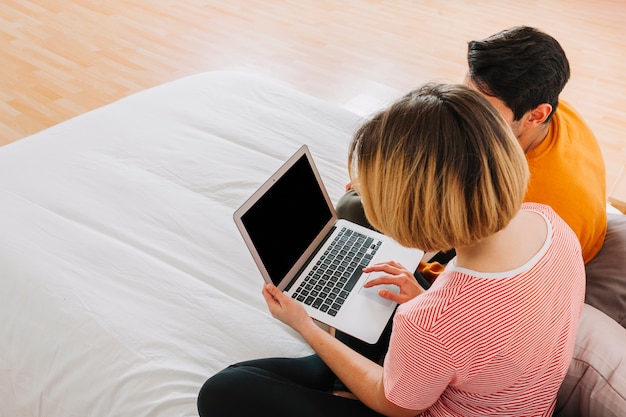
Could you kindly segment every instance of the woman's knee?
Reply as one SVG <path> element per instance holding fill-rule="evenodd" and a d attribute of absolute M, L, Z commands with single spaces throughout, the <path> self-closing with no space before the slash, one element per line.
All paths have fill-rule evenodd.
<path fill-rule="evenodd" d="M 346 219 L 368 228 L 373 229 L 366 217 L 363 208 L 361 198 L 355 190 L 350 190 L 343 195 L 338 201 L 336 207 L 336 211 L 339 218 Z"/>
<path fill-rule="evenodd" d="M 227 416 L 234 411 L 233 405 L 237 403 L 237 398 L 241 399 L 242 395 L 241 388 L 246 384 L 242 380 L 243 376 L 236 367 L 229 367 L 216 374 L 207 380 L 201 388 L 198 395 L 197 404 L 199 415 L 200 417 L 209 416 Z"/>

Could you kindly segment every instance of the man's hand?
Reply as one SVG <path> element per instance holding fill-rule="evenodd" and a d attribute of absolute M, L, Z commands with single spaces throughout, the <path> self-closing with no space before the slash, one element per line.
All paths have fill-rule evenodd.
<path fill-rule="evenodd" d="M 417 282 L 412 273 L 395 261 L 390 261 L 369 266 L 363 269 L 363 273 L 376 272 L 382 272 L 388 274 L 364 283 L 364 287 L 368 288 L 383 284 L 387 285 L 391 284 L 399 287 L 400 291 L 399 293 L 384 289 L 381 289 L 377 294 L 382 297 L 400 304 L 407 302 L 425 291 Z"/>

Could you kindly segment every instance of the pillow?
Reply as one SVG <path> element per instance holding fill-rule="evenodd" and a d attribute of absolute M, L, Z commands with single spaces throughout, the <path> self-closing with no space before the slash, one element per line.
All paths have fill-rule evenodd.
<path fill-rule="evenodd" d="M 626 215 L 608 214 L 607 232 L 603 246 L 595 258 L 586 265 L 587 285 L 585 302 L 595 307 L 611 317 L 624 327 L 626 327 Z"/>
<path fill-rule="evenodd" d="M 557 402 L 554 416 L 563 417 L 622 417 L 626 415 L 626 330 L 605 314 L 590 305 L 585 304 L 581 315 L 573 358 L 566 376 L 557 396 Z"/>

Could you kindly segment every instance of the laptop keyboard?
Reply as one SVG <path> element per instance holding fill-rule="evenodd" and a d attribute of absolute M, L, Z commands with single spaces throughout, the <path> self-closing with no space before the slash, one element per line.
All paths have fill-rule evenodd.
<path fill-rule="evenodd" d="M 343 227 L 328 247 L 324 253 L 293 294 L 291 297 L 332 316 L 337 314 L 362 273 L 362 269 L 367 266 L 380 246 L 382 242 L 362 234 Z"/>

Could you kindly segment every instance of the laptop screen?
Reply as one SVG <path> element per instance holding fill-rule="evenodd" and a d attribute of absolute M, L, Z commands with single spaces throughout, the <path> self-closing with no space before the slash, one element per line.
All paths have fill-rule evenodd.
<path fill-rule="evenodd" d="M 333 216 L 306 155 L 304 153 L 287 172 L 277 180 L 265 194 L 243 215 L 241 219 L 272 281 L 277 286 Z"/>

